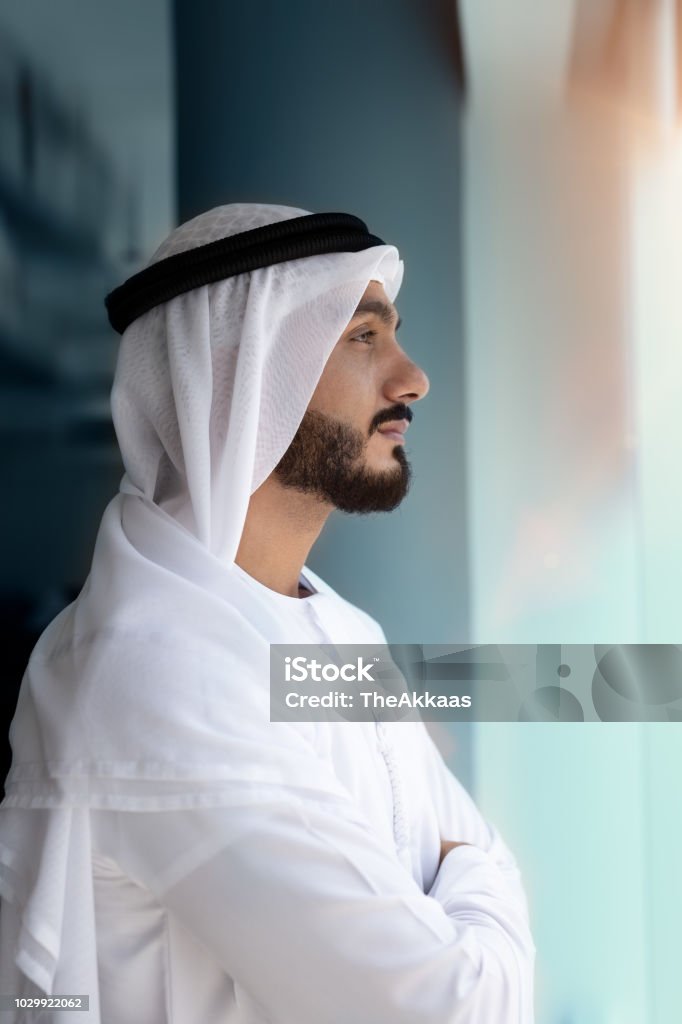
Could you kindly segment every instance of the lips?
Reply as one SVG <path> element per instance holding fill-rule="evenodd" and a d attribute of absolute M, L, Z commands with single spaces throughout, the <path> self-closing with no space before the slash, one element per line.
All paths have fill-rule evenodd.
<path fill-rule="evenodd" d="M 390 421 L 377 428 L 378 432 L 395 442 L 404 443 L 404 436 L 409 424 L 405 418 L 400 420 Z"/>

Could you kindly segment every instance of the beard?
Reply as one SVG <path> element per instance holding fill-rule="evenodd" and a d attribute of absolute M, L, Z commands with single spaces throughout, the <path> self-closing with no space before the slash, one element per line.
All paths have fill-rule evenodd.
<path fill-rule="evenodd" d="M 411 469 L 401 445 L 396 445 L 393 451 L 396 466 L 379 472 L 370 470 L 363 461 L 367 440 L 359 430 L 316 411 L 308 409 L 288 449 L 274 470 L 274 474 L 283 485 L 332 503 L 339 511 L 362 514 L 393 511 L 402 501 L 408 492 L 411 478 Z"/>

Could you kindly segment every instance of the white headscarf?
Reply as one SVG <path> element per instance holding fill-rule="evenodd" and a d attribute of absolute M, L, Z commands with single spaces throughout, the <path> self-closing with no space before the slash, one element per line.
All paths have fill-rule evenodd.
<path fill-rule="evenodd" d="M 26 671 L 11 732 L 13 759 L 0 821 L 0 894 L 3 898 L 0 941 L 0 992 L 15 991 L 21 974 L 44 991 L 79 992 L 96 974 L 88 809 L 153 810 L 232 804 L 243 783 L 300 785 L 330 794 L 341 791 L 332 773 L 312 780 L 304 753 L 306 727 L 269 722 L 267 674 L 269 643 L 237 605 L 233 566 L 251 493 L 268 477 L 292 441 L 327 360 L 370 280 L 380 280 L 392 301 L 400 288 L 403 266 L 393 245 L 380 245 L 355 253 L 335 253 L 292 260 L 197 288 L 147 312 L 128 327 L 122 338 L 111 399 L 113 418 L 125 468 L 120 488 L 103 513 L 89 576 L 78 598 L 54 619 L 37 642 Z M 278 206 L 234 204 L 206 212 L 172 232 L 151 261 L 254 227 L 303 215 L 308 211 Z"/>

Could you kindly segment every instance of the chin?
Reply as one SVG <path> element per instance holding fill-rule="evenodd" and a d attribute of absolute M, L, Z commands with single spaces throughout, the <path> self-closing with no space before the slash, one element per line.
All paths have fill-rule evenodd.
<path fill-rule="evenodd" d="M 365 466 L 365 472 L 377 481 L 386 481 L 400 478 L 403 474 L 403 469 L 397 457 L 393 457 L 389 455 L 376 464 Z"/>
<path fill-rule="evenodd" d="M 396 443 L 382 453 L 378 454 L 371 460 L 366 460 L 366 468 L 370 470 L 393 465 L 400 459 L 400 454 L 403 448 L 402 444 Z"/>

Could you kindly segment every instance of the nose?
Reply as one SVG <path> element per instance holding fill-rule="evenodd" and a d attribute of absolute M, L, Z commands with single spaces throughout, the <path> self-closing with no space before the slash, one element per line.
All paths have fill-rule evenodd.
<path fill-rule="evenodd" d="M 385 393 L 388 399 L 395 403 L 401 402 L 408 404 L 425 397 L 429 390 L 430 382 L 424 371 L 405 354 L 401 349 L 400 355 L 392 367 L 391 373 L 385 384 Z"/>

